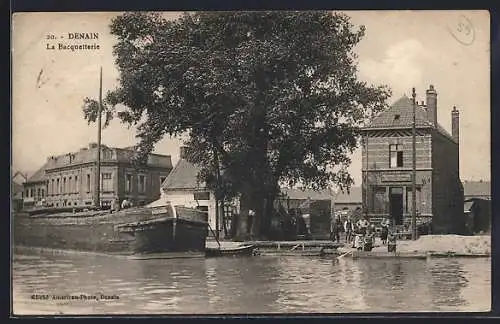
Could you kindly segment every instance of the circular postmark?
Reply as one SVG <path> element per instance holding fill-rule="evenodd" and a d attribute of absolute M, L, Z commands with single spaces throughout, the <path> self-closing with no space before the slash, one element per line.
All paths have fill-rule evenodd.
<path fill-rule="evenodd" d="M 455 26 L 447 28 L 449 32 L 455 40 L 464 45 L 471 45 L 475 40 L 475 31 L 473 26 L 472 21 L 465 16 L 461 15 L 458 20 Z"/>

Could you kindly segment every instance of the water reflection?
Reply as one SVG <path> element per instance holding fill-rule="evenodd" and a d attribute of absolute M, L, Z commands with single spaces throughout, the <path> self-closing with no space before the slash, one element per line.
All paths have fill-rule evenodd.
<path fill-rule="evenodd" d="M 159 314 L 187 313 L 192 314 L 227 313 L 284 313 L 315 312 L 334 313 L 345 312 L 440 311 L 484 311 L 490 309 L 490 259 L 471 260 L 466 259 L 412 260 L 354 260 L 346 258 L 335 261 L 331 259 L 309 257 L 276 257 L 152 260 L 126 260 L 109 257 L 82 255 L 43 254 L 15 254 L 13 268 L 13 285 L 14 308 L 16 313 L 54 314 L 60 312 L 67 314 Z M 101 295 L 118 295 L 120 299 L 107 301 L 71 300 L 46 301 L 30 299 L 32 294 L 46 294 L 67 295 L 74 294 Z"/>
<path fill-rule="evenodd" d="M 460 306 L 466 306 L 467 302 L 461 295 L 462 288 L 466 287 L 468 283 L 468 279 L 464 275 L 461 263 L 455 259 L 441 259 L 429 263 L 429 271 L 432 284 L 430 286 L 430 291 L 434 306 L 439 309 L 448 309 Z"/>

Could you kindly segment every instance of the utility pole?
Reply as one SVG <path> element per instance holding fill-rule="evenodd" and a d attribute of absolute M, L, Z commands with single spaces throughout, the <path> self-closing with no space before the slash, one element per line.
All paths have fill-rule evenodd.
<path fill-rule="evenodd" d="M 102 66 L 100 69 L 99 99 L 98 112 L 98 122 L 97 129 L 98 127 L 97 144 L 97 163 L 96 167 L 95 188 L 95 206 L 100 208 L 100 175 L 101 153 L 101 140 L 102 106 Z"/>
<path fill-rule="evenodd" d="M 413 120 L 412 125 L 412 217 L 411 221 L 412 235 L 412 240 L 417 240 L 416 217 L 416 95 L 415 88 L 413 88 L 412 91 Z"/>
<path fill-rule="evenodd" d="M 219 226 L 220 228 L 219 222 L 220 212 L 219 208 L 220 202 L 219 196 L 221 188 L 220 181 L 219 159 L 218 158 L 217 147 L 216 149 L 215 144 L 213 150 L 214 156 L 215 167 L 216 177 L 216 181 L 215 202 L 216 207 L 215 214 L 215 227 L 216 227 L 215 231 L 216 241 L 219 242 Z"/>
<path fill-rule="evenodd" d="M 368 173 L 369 164 L 368 157 L 369 157 L 368 152 L 368 132 L 366 132 L 365 135 L 364 139 L 365 155 L 366 160 L 365 171 L 365 207 L 365 219 L 369 220 L 368 219 L 369 210 L 368 212 L 369 205 L 369 196 L 368 198 L 369 193 L 368 188 L 369 184 Z"/>

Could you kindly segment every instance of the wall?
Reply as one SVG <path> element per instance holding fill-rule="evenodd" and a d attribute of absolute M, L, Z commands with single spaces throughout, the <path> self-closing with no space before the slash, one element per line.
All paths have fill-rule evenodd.
<path fill-rule="evenodd" d="M 116 199 L 120 201 L 127 199 L 136 204 L 146 204 L 160 197 L 160 177 L 166 177 L 172 169 L 172 165 L 170 156 L 151 154 L 148 159 L 148 165 L 139 174 L 145 175 L 145 192 L 141 193 L 138 190 L 138 175 L 131 163 L 131 159 L 136 152 L 128 149 L 112 148 L 101 145 L 101 173 L 112 173 L 112 190 L 102 191 L 100 195 L 102 202 L 110 202 Z M 55 185 L 58 178 L 61 186 L 64 178 L 73 180 L 76 175 L 78 178 L 78 189 L 72 188 L 63 192 L 59 191 L 50 192 L 48 199 L 52 204 L 61 206 L 65 203 L 78 206 L 80 205 L 93 204 L 95 187 L 95 168 L 97 156 L 97 146 L 91 143 L 88 148 L 83 148 L 76 152 L 47 158 L 46 174 L 49 180 L 49 189 L 53 178 Z M 125 176 L 127 172 L 132 174 L 132 192 L 125 192 Z M 90 174 L 90 190 L 87 190 L 87 174 Z"/>
<path fill-rule="evenodd" d="M 437 132 L 433 134 L 432 158 L 433 168 L 433 226 L 432 230 L 434 234 L 447 233 L 453 233 L 460 234 L 465 231 L 465 219 L 463 209 L 463 189 L 459 177 L 459 154 L 458 145 L 446 136 Z"/>
<path fill-rule="evenodd" d="M 389 162 L 390 160 L 389 145 L 394 144 L 401 145 L 403 150 L 403 168 L 412 169 L 412 135 L 408 136 L 398 136 L 374 137 L 370 136 L 367 140 L 368 144 L 363 146 L 362 155 L 362 169 L 365 170 L 368 162 L 369 169 L 389 169 L 390 165 Z M 416 168 L 431 168 L 431 135 L 422 133 L 422 135 L 416 137 Z M 368 155 L 367 157 L 366 146 L 368 149 Z"/>
<path fill-rule="evenodd" d="M 39 182 L 25 182 L 23 185 L 24 194 L 23 195 L 23 206 L 27 206 L 35 204 L 43 199 L 46 199 L 48 190 L 47 184 L 44 180 Z"/>
<path fill-rule="evenodd" d="M 214 194 L 210 192 L 210 200 L 198 200 L 198 203 L 194 199 L 194 194 L 195 190 L 190 190 L 182 191 L 179 190 L 175 191 L 164 191 L 162 194 L 161 199 L 165 199 L 165 201 L 170 201 L 174 205 L 178 205 L 192 208 L 196 208 L 198 206 L 208 206 L 208 216 L 210 227 L 214 232 L 216 227 L 215 213 L 216 215 L 215 209 L 216 207 Z M 222 230 L 222 222 L 219 222 L 220 226 L 219 230 Z M 209 230 L 209 236 L 212 236 L 211 232 Z"/>
<path fill-rule="evenodd" d="M 74 206 L 91 205 L 94 199 L 93 194 L 95 186 L 95 170 L 93 165 L 89 164 L 80 164 L 54 169 L 50 169 L 46 171 L 46 176 L 48 180 L 48 190 L 49 194 L 46 202 L 56 207 L 63 207 L 66 200 L 66 206 Z M 87 179 L 87 175 L 90 175 L 90 190 L 88 190 Z M 64 178 L 66 178 L 67 187 L 63 189 Z M 105 167 L 101 167 L 102 172 L 106 172 L 107 168 Z M 59 190 L 57 187 L 57 180 L 59 180 Z M 77 177 L 77 182 L 75 188 L 75 177 Z"/>
<path fill-rule="evenodd" d="M 160 177 L 167 177 L 170 169 L 146 168 L 138 173 L 133 167 L 109 161 L 110 162 L 103 162 L 100 169 L 101 174 L 107 173 L 111 173 L 111 180 L 112 186 L 111 190 L 104 190 L 103 183 L 101 180 L 101 186 L 100 199 L 103 204 L 111 203 L 115 198 L 121 202 L 125 199 L 131 200 L 135 205 L 142 203 L 146 204 L 160 197 Z M 47 201 L 51 205 L 62 207 L 66 201 L 66 205 L 75 206 L 89 205 L 93 204 L 95 188 L 95 164 L 80 164 L 58 169 L 52 169 L 47 171 L 49 194 Z M 54 180 L 54 186 L 57 186 L 57 178 L 61 188 L 65 177 L 68 184 L 71 176 L 72 187 L 65 191 L 52 191 L 52 180 Z M 132 192 L 125 192 L 125 174 L 129 172 L 132 176 Z M 139 193 L 138 187 L 138 174 L 145 175 L 145 193 Z M 90 175 L 90 191 L 87 185 L 87 175 Z M 74 181 L 76 175 L 78 182 L 76 191 L 74 187 Z"/>
<path fill-rule="evenodd" d="M 389 215 L 389 187 L 403 187 L 403 215 L 405 224 L 411 220 L 411 197 L 406 196 L 412 192 L 407 190 L 412 188 L 413 149 L 411 131 L 403 130 L 399 134 L 395 131 L 388 130 L 384 132 L 392 136 L 374 137 L 381 134 L 373 132 L 368 139 L 367 144 L 363 146 L 362 157 L 362 170 L 363 174 L 362 195 L 363 205 L 367 206 L 370 219 L 376 223 Z M 416 185 L 421 190 L 417 192 L 417 210 L 419 217 L 416 222 L 422 222 L 432 215 L 432 134 L 425 130 L 418 130 L 416 138 Z M 390 168 L 390 152 L 389 147 L 393 143 L 401 146 L 403 153 L 403 167 Z M 374 192 L 377 187 L 386 192 L 381 193 L 383 206 L 380 211 L 375 209 Z M 367 162 L 368 160 L 368 179 L 366 179 Z M 368 181 L 368 191 L 365 185 Z"/>
<path fill-rule="evenodd" d="M 118 171 L 117 187 L 118 197 L 120 201 L 124 199 L 131 201 L 135 204 L 139 204 L 142 202 L 146 204 L 160 198 L 161 190 L 161 185 L 160 178 L 168 176 L 170 169 L 149 168 L 145 168 L 138 170 L 135 169 L 131 166 L 121 166 Z M 139 191 L 139 175 L 145 176 L 145 192 L 141 193 Z M 131 174 L 131 192 L 126 192 L 126 175 Z"/>

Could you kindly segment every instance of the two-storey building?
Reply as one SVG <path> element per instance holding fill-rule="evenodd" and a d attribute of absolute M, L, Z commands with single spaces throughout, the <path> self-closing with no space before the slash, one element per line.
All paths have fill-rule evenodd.
<path fill-rule="evenodd" d="M 147 165 L 139 168 L 133 165 L 132 158 L 135 151 L 131 148 L 114 148 L 101 145 L 100 182 L 100 201 L 102 206 L 108 206 L 115 200 L 122 201 L 126 199 L 136 205 L 143 205 L 159 198 L 161 183 L 165 180 L 172 168 L 171 157 L 166 155 L 152 154 L 148 157 Z M 93 205 L 95 197 L 95 188 L 98 145 L 93 143 L 86 147 L 82 148 L 78 151 L 48 158 L 44 168 L 44 178 L 46 182 L 46 202 L 49 206 L 60 207 Z"/>
<path fill-rule="evenodd" d="M 396 225 L 410 225 L 412 213 L 412 193 L 413 141 L 412 137 L 413 115 L 413 100 L 405 96 L 398 100 L 387 110 L 377 115 L 363 131 L 362 164 L 363 178 L 362 191 L 364 211 L 372 223 L 377 223 L 384 217 L 389 217 Z M 459 111 L 454 107 L 451 113 L 452 123 L 452 136 L 437 122 L 437 93 L 432 84 L 426 92 L 426 105 L 422 102 L 415 104 L 416 149 L 416 204 L 417 224 L 426 223 L 431 224 L 432 233 L 461 233 L 464 228 L 463 207 L 463 189 L 459 176 Z"/>

